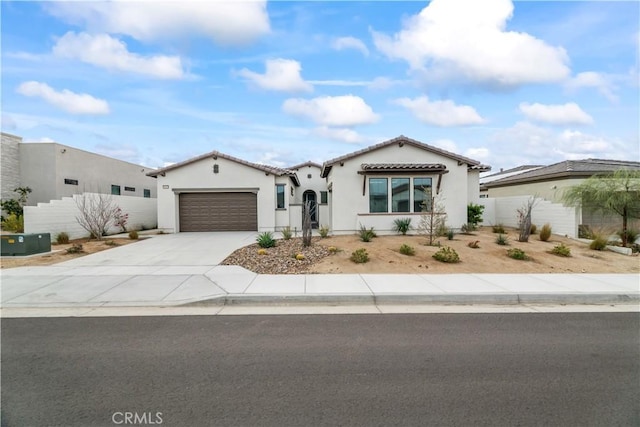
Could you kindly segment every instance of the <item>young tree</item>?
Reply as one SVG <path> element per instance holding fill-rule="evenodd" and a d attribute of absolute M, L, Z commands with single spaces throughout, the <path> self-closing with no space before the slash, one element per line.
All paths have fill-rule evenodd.
<path fill-rule="evenodd" d="M 422 214 L 421 214 L 418 226 L 418 234 L 425 235 L 429 238 L 428 244 L 432 246 L 439 230 L 445 227 L 447 216 L 445 209 L 442 203 L 442 199 L 441 195 L 432 198 L 430 191 L 425 191 L 425 198 L 422 204 Z"/>
<path fill-rule="evenodd" d="M 640 170 L 621 169 L 610 174 L 600 174 L 592 176 L 580 184 L 567 189 L 563 195 L 563 200 L 567 205 L 584 207 L 605 213 L 613 213 L 622 217 L 622 231 L 621 236 L 623 245 L 627 246 L 627 234 L 628 220 L 632 218 L 640 218 Z"/>
<path fill-rule="evenodd" d="M 536 203 L 536 197 L 530 197 L 523 205 L 521 208 L 517 209 L 518 221 L 519 234 L 518 239 L 519 242 L 528 242 L 531 231 L 531 220 L 532 210 Z"/>
<path fill-rule="evenodd" d="M 303 206 L 302 231 L 302 242 L 304 247 L 307 247 L 311 245 L 312 235 L 311 206 L 311 201 L 306 201 Z"/>
<path fill-rule="evenodd" d="M 13 214 L 17 217 L 23 216 L 23 208 L 27 202 L 28 196 L 33 190 L 29 187 L 19 187 L 12 190 L 16 193 L 18 193 L 18 198 L 0 201 L 0 208 L 4 211 L 9 215 Z"/>
<path fill-rule="evenodd" d="M 119 208 L 109 194 L 95 193 L 82 193 L 74 198 L 80 214 L 76 218 L 77 222 L 87 231 L 90 233 L 90 237 L 99 240 L 105 235 Z"/>
<path fill-rule="evenodd" d="M 485 207 L 483 205 L 479 205 L 471 203 L 469 203 L 467 207 L 467 223 L 472 226 L 473 230 L 477 230 L 479 223 L 483 221 L 482 215 Z"/>

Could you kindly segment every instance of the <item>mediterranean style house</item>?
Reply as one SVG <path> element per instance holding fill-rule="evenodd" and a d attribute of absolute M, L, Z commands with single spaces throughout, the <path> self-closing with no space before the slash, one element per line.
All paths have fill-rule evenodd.
<path fill-rule="evenodd" d="M 467 204 L 479 201 L 479 173 L 491 169 L 475 160 L 428 145 L 404 136 L 395 138 L 319 164 L 308 162 L 285 169 L 253 163 L 215 151 L 148 173 L 157 179 L 158 227 L 169 232 L 204 231 L 277 231 L 285 227 L 301 230 L 303 205 L 310 202 L 313 226 L 326 226 L 335 234 L 351 233 L 362 227 L 373 227 L 379 233 L 391 233 L 396 218 L 417 217 L 421 214 L 423 202 L 428 204 L 431 197 L 436 197 L 447 213 L 447 225 L 457 229 L 467 221 Z"/>

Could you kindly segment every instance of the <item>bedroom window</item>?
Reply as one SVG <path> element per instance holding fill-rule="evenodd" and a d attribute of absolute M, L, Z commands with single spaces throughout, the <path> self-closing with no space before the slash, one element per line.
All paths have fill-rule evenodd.
<path fill-rule="evenodd" d="M 387 178 L 369 178 L 369 193 L 370 213 L 384 213 L 388 212 L 388 182 Z"/>

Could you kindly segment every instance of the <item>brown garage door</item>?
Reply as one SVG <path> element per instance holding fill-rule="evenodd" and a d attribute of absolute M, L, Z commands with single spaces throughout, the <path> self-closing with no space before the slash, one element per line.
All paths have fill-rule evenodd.
<path fill-rule="evenodd" d="M 257 199 L 255 193 L 180 193 L 179 199 L 180 231 L 186 232 L 199 231 L 257 231 Z"/>

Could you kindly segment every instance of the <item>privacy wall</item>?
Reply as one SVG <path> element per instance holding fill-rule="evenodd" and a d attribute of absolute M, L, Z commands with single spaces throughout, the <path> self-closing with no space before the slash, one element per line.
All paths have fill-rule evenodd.
<path fill-rule="evenodd" d="M 64 197 L 59 200 L 53 200 L 48 203 L 40 203 L 36 206 L 24 206 L 24 217 L 25 233 L 51 233 L 51 240 L 55 240 L 58 233 L 66 232 L 71 239 L 88 237 L 88 232 L 79 225 L 75 218 L 79 215 L 79 210 L 75 200 L 82 195 L 75 195 L 71 197 Z M 116 196 L 111 196 L 115 204 L 121 208 L 122 212 L 128 214 L 127 229 L 132 230 L 151 229 L 157 227 L 157 199 L 128 196 Z M 107 234 L 115 234 L 121 232 L 120 228 L 112 226 Z M 89 197 L 98 196 L 94 193 L 83 193 Z"/>

